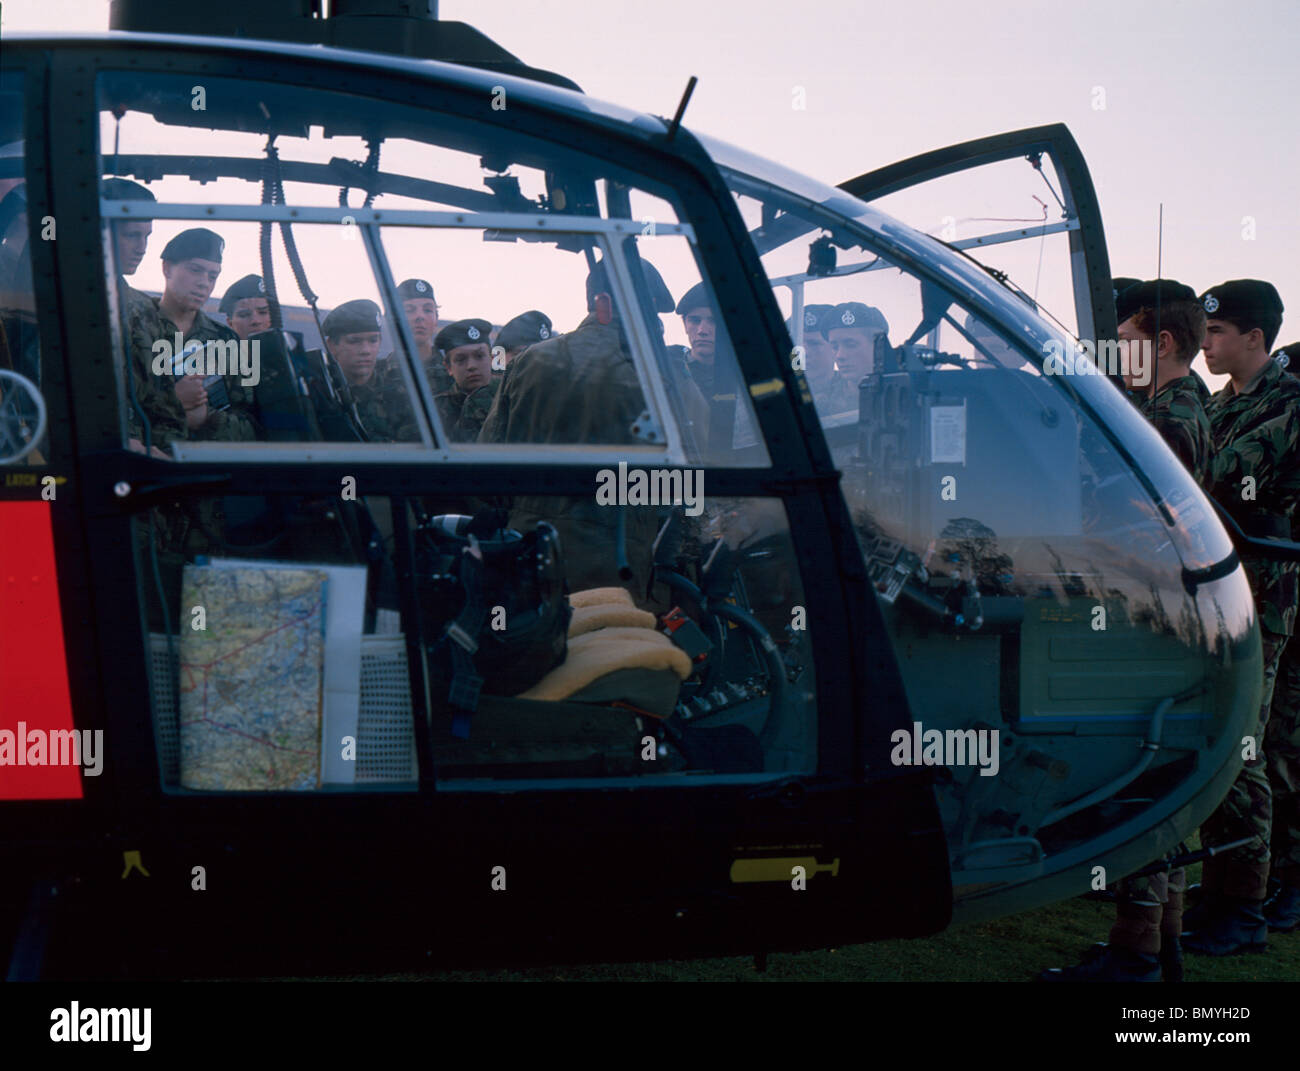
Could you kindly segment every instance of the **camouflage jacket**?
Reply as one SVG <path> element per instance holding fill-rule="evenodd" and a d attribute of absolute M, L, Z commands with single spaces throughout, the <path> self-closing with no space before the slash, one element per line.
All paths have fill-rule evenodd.
<path fill-rule="evenodd" d="M 859 394 L 857 386 L 846 376 L 836 370 L 819 381 L 807 380 L 819 415 L 824 418 L 847 412 L 857 413 L 859 405 Z"/>
<path fill-rule="evenodd" d="M 1236 394 L 1230 382 L 1212 397 L 1205 408 L 1211 424 L 1214 451 L 1207 483 L 1212 494 L 1249 534 L 1268 535 L 1264 526 L 1289 524 L 1300 498 L 1300 381 L 1287 375 L 1275 362 L 1269 361 L 1245 389 Z M 1283 563 L 1242 555 L 1256 600 L 1262 627 L 1276 634 L 1291 635 L 1297 608 L 1297 563 Z"/>
<path fill-rule="evenodd" d="M 570 333 L 535 343 L 513 361 L 478 437 L 481 442 L 536 444 L 553 443 L 616 445 L 638 443 L 631 429 L 646 406 L 633 361 L 622 340 L 618 317 L 603 325 L 593 313 Z M 559 529 L 566 574 L 573 590 L 621 583 L 614 569 L 619 510 L 597 502 L 594 491 L 582 496 L 530 495 L 514 499 L 510 525 L 525 532 L 542 519 Z M 635 577 L 626 586 L 644 596 L 648 575 L 650 549 L 658 527 L 654 507 L 632 506 L 626 508 L 626 551 Z"/>
<path fill-rule="evenodd" d="M 454 441 L 473 441 L 478 439 L 480 431 L 492 407 L 503 379 L 493 378 L 488 384 L 466 395 L 454 382 L 451 389 L 434 396 L 441 420 L 450 438 Z"/>
<path fill-rule="evenodd" d="M 226 374 L 224 378 L 230 401 L 230 407 L 222 411 L 209 410 L 204 424 L 190 432 L 190 439 L 213 441 L 252 441 L 261 437 L 253 412 L 252 389 L 241 384 L 239 374 Z M 184 334 L 183 343 L 238 340 L 238 336 L 228 327 L 218 323 L 199 310 L 189 331 Z M 163 334 L 159 337 L 173 340 L 179 329 L 160 309 L 158 315 Z M 151 301 L 157 309 L 157 298 Z"/>
<path fill-rule="evenodd" d="M 223 411 L 210 410 L 204 424 L 196 429 L 188 428 L 183 407 L 175 393 L 175 380 L 169 368 L 160 373 L 155 371 L 154 342 L 165 339 L 172 345 L 179 328 L 159 310 L 159 301 L 123 284 L 122 289 L 129 352 L 137 401 L 150 421 L 152 444 L 164 448 L 173 440 L 250 441 L 259 438 L 257 425 L 252 415 L 250 391 L 240 383 L 238 375 L 224 375 L 231 407 Z M 198 311 L 190 331 L 183 336 L 183 343 L 237 339 L 232 331 Z M 134 406 L 128 406 L 128 426 L 131 437 L 143 439 L 142 424 Z"/>
<path fill-rule="evenodd" d="M 357 414 L 372 442 L 419 442 L 419 433 L 415 418 L 400 371 L 391 367 L 384 372 L 375 372 L 368 383 L 350 387 Z"/>
<path fill-rule="evenodd" d="M 435 396 L 451 390 L 455 387 L 455 383 L 436 350 L 429 359 L 420 358 L 426 374 L 431 392 Z"/>
<path fill-rule="evenodd" d="M 1211 449 L 1211 429 L 1197 386 L 1197 380 L 1189 375 L 1170 381 L 1152 395 L 1135 399 L 1140 411 L 1167 443 L 1199 485 L 1204 486 L 1209 468 Z"/>
<path fill-rule="evenodd" d="M 127 422 L 129 437 L 144 441 L 144 433 L 140 409 L 149 423 L 151 444 L 165 450 L 172 441 L 189 439 L 184 409 L 174 391 L 174 381 L 170 374 L 155 375 L 153 371 L 153 343 L 164 335 L 156 300 L 129 285 L 119 276 L 118 290 L 135 404 L 128 395 Z"/>
<path fill-rule="evenodd" d="M 715 385 L 715 364 L 695 360 L 688 357 L 687 362 L 687 367 L 690 377 L 697 385 L 705 400 L 710 403 L 714 400 Z"/>

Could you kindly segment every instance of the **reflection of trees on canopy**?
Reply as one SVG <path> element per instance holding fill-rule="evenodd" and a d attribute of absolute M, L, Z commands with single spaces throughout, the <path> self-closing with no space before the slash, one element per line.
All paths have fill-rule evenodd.
<path fill-rule="evenodd" d="M 1164 605 L 1160 590 L 1155 584 L 1148 584 L 1148 590 L 1151 597 L 1150 602 L 1137 602 L 1134 606 L 1133 620 L 1135 624 L 1147 624 L 1154 631 L 1164 634 L 1174 634 L 1175 630 Z"/>
<path fill-rule="evenodd" d="M 1010 594 L 1014 577 L 1014 563 L 1012 558 L 998 549 L 996 532 L 973 518 L 955 518 L 945 525 L 939 537 L 941 547 L 940 556 L 942 560 L 951 560 L 954 554 L 977 580 L 981 592 L 987 594 Z"/>
<path fill-rule="evenodd" d="M 1183 642 L 1200 649 L 1208 649 L 1210 642 L 1195 598 L 1184 593 L 1176 628 L 1177 634 Z M 1221 613 L 1219 623 L 1222 627 Z"/>
<path fill-rule="evenodd" d="M 1052 570 L 1061 586 L 1063 592 L 1066 597 L 1081 598 L 1088 596 L 1088 586 L 1081 574 L 1067 569 L 1061 557 L 1050 544 L 1043 544 L 1052 562 Z"/>

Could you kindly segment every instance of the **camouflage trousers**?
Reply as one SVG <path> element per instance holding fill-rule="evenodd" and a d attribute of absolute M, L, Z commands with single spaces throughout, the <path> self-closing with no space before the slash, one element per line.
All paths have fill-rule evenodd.
<path fill-rule="evenodd" d="M 1116 919 L 1109 936 L 1110 943 L 1150 955 L 1157 955 L 1160 951 L 1163 938 L 1178 936 L 1181 931 L 1187 871 L 1181 866 L 1171 870 L 1122 879 L 1116 886 Z M 1186 846 L 1179 843 L 1174 854 L 1185 854 Z"/>
<path fill-rule="evenodd" d="M 1201 844 L 1208 847 L 1248 837 L 1254 838 L 1243 846 L 1206 860 L 1203 869 L 1202 886 L 1204 893 L 1236 898 L 1259 900 L 1265 896 L 1268 876 L 1273 803 L 1265 754 L 1271 707 L 1281 658 L 1289 637 L 1261 629 L 1263 645 L 1263 689 L 1259 718 L 1253 735 L 1256 742 L 1255 756 L 1246 762 L 1220 805 L 1201 827 Z"/>
<path fill-rule="evenodd" d="M 1266 767 L 1273 800 L 1272 841 L 1272 871 L 1284 884 L 1300 886 L 1300 643 L 1294 639 L 1286 645 L 1280 660 L 1265 740 Z"/>

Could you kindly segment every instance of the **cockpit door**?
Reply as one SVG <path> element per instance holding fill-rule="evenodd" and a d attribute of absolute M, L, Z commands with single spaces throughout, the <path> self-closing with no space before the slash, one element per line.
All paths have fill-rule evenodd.
<path fill-rule="evenodd" d="M 1080 339 L 1113 338 L 1117 329 L 1110 268 L 1099 207 L 1093 183 L 1079 146 L 1064 124 L 1050 124 L 964 142 L 898 162 L 840 183 L 840 188 L 972 257 L 999 279 L 1033 301 L 1037 307 Z"/>

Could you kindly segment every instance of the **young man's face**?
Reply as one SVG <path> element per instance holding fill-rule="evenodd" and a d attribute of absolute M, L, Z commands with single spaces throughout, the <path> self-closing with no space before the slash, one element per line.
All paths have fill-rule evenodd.
<path fill-rule="evenodd" d="M 457 386 L 462 392 L 467 393 L 487 385 L 491 378 L 491 352 L 487 343 L 474 343 L 453 348 L 446 353 L 445 362 L 448 371 Z"/>
<path fill-rule="evenodd" d="M 1143 343 L 1150 344 L 1151 338 L 1137 327 L 1135 317 L 1130 317 L 1119 325 L 1116 337 L 1120 344 L 1119 350 L 1122 362 L 1123 376 L 1126 387 L 1130 390 L 1141 390 L 1149 386 L 1149 370 L 1143 375 L 1137 374 L 1144 371 Z"/>
<path fill-rule="evenodd" d="M 1207 365 L 1211 373 L 1233 375 L 1243 368 L 1248 363 L 1252 349 L 1262 345 L 1262 332 L 1257 328 L 1243 334 L 1232 323 L 1210 318 L 1207 322 L 1206 333 L 1202 348 L 1205 354 Z M 1254 338 L 1256 347 L 1251 347 Z"/>
<path fill-rule="evenodd" d="M 329 350 L 338 363 L 350 386 L 358 386 L 366 384 L 373 374 L 381 341 L 381 332 L 357 332 L 327 339 Z"/>
<path fill-rule="evenodd" d="M 430 343 L 433 337 L 438 315 L 437 304 L 431 299 L 412 299 L 404 301 L 403 307 L 414 341 L 422 348 Z"/>
<path fill-rule="evenodd" d="M 716 323 L 713 310 L 704 306 L 687 310 L 683 317 L 684 325 L 693 359 L 709 362 L 714 358 L 716 334 Z"/>
<path fill-rule="evenodd" d="M 172 303 L 185 310 L 199 310 L 210 296 L 221 271 L 221 263 L 199 258 L 191 258 L 178 262 L 162 261 L 165 280 L 165 293 Z"/>
<path fill-rule="evenodd" d="M 229 325 L 241 340 L 245 340 L 254 334 L 269 330 L 271 326 L 271 318 L 268 299 L 261 297 L 241 298 L 235 305 L 228 318 Z"/>
<path fill-rule="evenodd" d="M 829 330 L 829 340 L 833 350 L 836 364 L 840 372 L 855 383 L 863 377 L 873 371 L 874 363 L 875 341 L 880 331 L 871 329 L 838 327 Z"/>
<path fill-rule="evenodd" d="M 152 231 L 152 223 L 148 221 L 130 221 L 113 223 L 116 264 L 122 275 L 131 275 L 136 271 L 147 250 L 148 239 Z"/>

